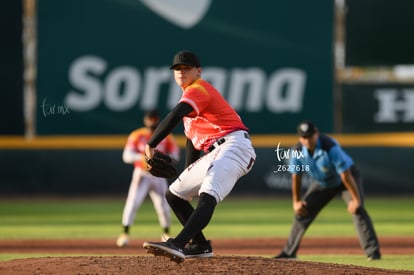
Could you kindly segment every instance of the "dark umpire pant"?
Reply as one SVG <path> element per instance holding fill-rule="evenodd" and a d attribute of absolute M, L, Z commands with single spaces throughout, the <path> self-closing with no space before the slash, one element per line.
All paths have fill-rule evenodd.
<path fill-rule="evenodd" d="M 351 196 L 343 184 L 340 185 L 334 188 L 328 188 L 322 187 L 314 181 L 309 187 L 303 198 L 307 203 L 306 207 L 308 211 L 307 216 L 300 216 L 296 215 L 294 220 L 289 238 L 283 250 L 283 252 L 290 256 L 296 256 L 296 254 L 303 236 L 308 228 L 320 212 L 337 194 L 341 193 L 343 200 L 347 203 L 351 200 Z M 356 228 L 361 246 L 365 253 L 368 257 L 380 253 L 380 249 L 378 239 L 375 232 L 373 224 L 364 206 L 363 182 L 359 170 L 354 166 L 351 167 L 351 172 L 356 182 L 361 198 L 361 205 L 356 214 L 352 215 L 353 221 Z"/>

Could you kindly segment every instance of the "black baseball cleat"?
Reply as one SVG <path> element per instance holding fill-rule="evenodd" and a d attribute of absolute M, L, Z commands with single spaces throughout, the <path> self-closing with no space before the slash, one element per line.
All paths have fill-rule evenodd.
<path fill-rule="evenodd" d="M 161 256 L 165 257 L 170 258 L 170 260 L 175 262 L 177 263 L 181 263 L 185 260 L 185 256 L 182 249 L 179 248 L 172 243 L 173 239 L 171 238 L 164 242 L 144 242 L 143 244 L 143 248 L 148 250 L 147 251 L 147 252 L 155 255 L 156 256 Z"/>
<path fill-rule="evenodd" d="M 297 259 L 297 256 L 295 255 L 289 255 L 284 252 L 282 252 L 278 255 L 273 257 L 273 259 Z"/>
<path fill-rule="evenodd" d="M 184 249 L 184 254 L 186 258 L 204 258 L 213 257 L 213 252 L 212 247 L 210 241 L 207 241 L 207 242 L 203 244 L 189 243 Z"/>
<path fill-rule="evenodd" d="M 373 254 L 368 256 L 367 260 L 370 261 L 380 260 L 381 259 L 381 255 L 380 252 L 376 251 L 373 253 Z"/>

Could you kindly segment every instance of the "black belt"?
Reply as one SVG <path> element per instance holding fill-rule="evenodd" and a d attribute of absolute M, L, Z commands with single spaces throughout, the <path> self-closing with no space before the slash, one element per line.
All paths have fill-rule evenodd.
<path fill-rule="evenodd" d="M 217 140 L 208 148 L 208 152 L 210 152 L 217 148 L 219 146 L 223 144 L 223 142 L 224 144 L 226 140 L 223 136 L 223 138 L 221 138 Z M 250 137 L 248 133 L 246 132 L 244 132 L 244 137 L 248 139 L 250 139 Z"/>

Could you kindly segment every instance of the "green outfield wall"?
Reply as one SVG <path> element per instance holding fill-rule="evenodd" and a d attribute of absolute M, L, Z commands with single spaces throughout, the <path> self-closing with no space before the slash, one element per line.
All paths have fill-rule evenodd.
<path fill-rule="evenodd" d="M 182 49 L 190 49 L 198 52 L 202 60 L 203 77 L 214 84 L 239 113 L 253 134 L 270 134 L 293 133 L 298 122 L 304 118 L 314 120 L 323 132 L 338 130 L 348 133 L 371 132 L 414 131 L 414 89 L 412 84 L 342 84 L 334 99 L 334 8 L 332 0 L 320 6 L 306 0 L 260 1 L 256 2 L 238 1 L 236 10 L 232 1 L 189 1 L 186 6 L 172 8 L 168 1 L 130 0 L 117 1 L 83 0 L 38 1 L 38 67 L 36 83 L 36 135 L 73 135 L 126 134 L 138 125 L 145 110 L 158 108 L 164 116 L 179 100 L 181 92 L 172 78 L 169 65 L 175 52 Z M 350 12 L 346 14 L 347 60 L 357 60 L 349 64 L 367 65 L 378 64 L 360 60 L 365 55 L 357 50 L 363 48 L 368 29 L 378 39 L 393 43 L 391 33 L 396 34 L 395 38 L 407 37 L 407 13 L 404 8 L 408 1 L 400 0 L 391 3 L 381 0 L 376 13 L 370 12 L 370 5 L 349 0 L 345 2 Z M 369 46 L 370 53 L 385 51 L 386 47 L 377 41 L 374 47 Z M 394 23 L 386 28 L 379 19 L 388 15 Z M 369 14 L 376 23 L 375 27 L 360 14 Z M 174 132 L 181 135 L 183 129 L 179 126 Z M 384 40 L 377 32 L 384 29 Z M 406 52 L 397 56 L 411 57 Z M 395 54 L 400 51 L 386 51 Z"/>
<path fill-rule="evenodd" d="M 253 133 L 289 133 L 294 129 L 293 125 L 305 117 L 317 120 L 324 131 L 332 131 L 332 115 L 333 59 L 333 2 L 329 1 L 319 6 L 310 1 L 300 0 L 266 1 L 217 1 L 209 0 L 189 1 L 181 7 L 184 2 L 137 0 L 87 0 L 38 1 L 38 61 L 36 126 L 38 135 L 125 134 L 141 123 L 141 115 L 147 109 L 158 108 L 164 116 L 179 100 L 181 92 L 172 78 L 169 66 L 175 53 L 183 49 L 195 50 L 200 56 L 203 69 L 203 78 L 213 83 L 240 114 Z M 263 124 L 256 121 L 268 121 Z"/>
<path fill-rule="evenodd" d="M 405 131 L 414 132 L 414 84 L 403 84 L 391 83 L 387 84 L 365 83 L 358 83 L 354 84 L 342 84 L 342 105 L 343 131 L 347 133 L 357 133 L 394 132 Z"/>
<path fill-rule="evenodd" d="M 303 119 L 312 119 L 322 132 L 350 135 L 341 137 L 341 142 L 350 153 L 365 175 L 367 193 L 400 194 L 414 193 L 410 164 L 414 146 L 414 88 L 413 84 L 361 83 L 334 83 L 334 0 L 318 5 L 308 0 L 248 1 L 188 0 L 185 6 L 177 6 L 185 2 L 141 0 L 39 0 L 37 4 L 36 79 L 33 83 L 36 96 L 34 116 L 30 112 L 24 117 L 23 64 L 21 2 L 6 1 L 0 13 L 1 31 L 7 39 L 1 45 L 0 76 L 2 80 L 0 140 L 0 194 L 109 194 L 126 193 L 132 168 L 121 161 L 121 152 L 128 134 L 142 124 L 142 113 L 156 107 L 164 117 L 180 98 L 181 92 L 173 80 L 169 67 L 173 55 L 181 49 L 195 50 L 201 57 L 204 78 L 214 84 L 237 111 L 249 128 L 258 157 L 252 172 L 235 187 L 237 193 L 289 193 L 289 174 L 285 171 L 276 171 L 283 164 L 277 159 L 276 148 L 290 146 L 296 141 L 295 132 L 296 124 Z M 372 21 L 391 11 L 390 4 L 396 2 L 391 25 L 383 22 L 374 30 L 383 30 L 384 24 L 391 27 L 386 33 L 413 28 L 397 28 L 398 15 L 409 25 L 411 18 L 407 8 L 403 14 L 406 1 L 364 1 L 347 0 L 346 63 L 352 65 L 377 65 L 390 43 L 399 41 L 381 37 L 369 50 L 373 55 L 366 55 L 366 29 Z M 398 59 L 388 56 L 386 61 L 388 65 L 405 55 L 412 60 L 412 53 L 394 50 Z M 34 125 L 34 139 L 24 139 L 25 128 Z M 375 15 L 370 8 L 370 2 L 378 2 Z M 371 16 L 370 20 L 358 14 L 363 10 Z M 412 38 L 400 33 L 409 46 Z M 181 124 L 173 132 L 182 136 Z M 184 138 L 179 136 L 180 146 L 184 147 Z M 399 47 L 405 43 L 393 43 Z"/>

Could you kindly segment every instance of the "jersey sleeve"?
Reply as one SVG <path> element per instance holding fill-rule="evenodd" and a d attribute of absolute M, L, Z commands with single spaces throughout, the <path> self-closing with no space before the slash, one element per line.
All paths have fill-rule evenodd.
<path fill-rule="evenodd" d="M 134 131 L 128 136 L 127 141 L 124 148 L 125 150 L 127 149 L 131 150 L 136 151 L 138 138 L 138 131 Z"/>
<path fill-rule="evenodd" d="M 145 158 L 143 154 L 143 150 L 138 149 L 143 148 L 141 143 L 141 147 L 140 145 L 140 138 L 144 135 L 144 131 L 141 129 L 139 129 L 134 131 L 128 136 L 127 141 L 124 148 L 122 156 L 124 162 L 132 164 L 133 163 L 135 167 L 140 167 L 144 169 L 145 169 L 146 165 L 145 162 Z"/>
<path fill-rule="evenodd" d="M 209 105 L 210 101 L 210 96 L 208 92 L 203 86 L 199 85 L 192 85 L 189 89 L 184 92 L 180 102 L 184 102 L 188 104 L 192 107 L 194 111 L 187 116 L 194 117 L 198 115 Z"/>
<path fill-rule="evenodd" d="M 338 174 L 342 173 L 353 165 L 353 161 L 351 157 L 343 151 L 341 147 L 339 145 L 335 145 L 337 146 L 334 146 L 330 149 L 328 154 L 331 159 L 332 163 L 334 166 Z"/>

